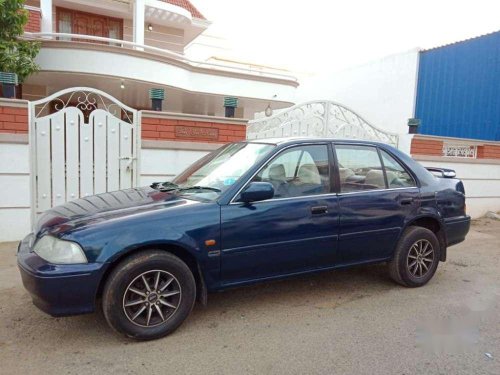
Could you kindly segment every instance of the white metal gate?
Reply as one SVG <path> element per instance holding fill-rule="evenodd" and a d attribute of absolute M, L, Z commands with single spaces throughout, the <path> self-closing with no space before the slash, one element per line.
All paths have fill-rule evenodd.
<path fill-rule="evenodd" d="M 398 146 L 398 135 L 380 129 L 369 123 L 353 111 L 341 104 L 330 101 L 312 101 L 296 105 L 279 112 L 272 116 L 249 121 L 247 128 L 247 139 L 257 139 L 277 137 L 295 137 L 308 136 L 374 140 L 390 144 L 396 147 Z"/>
<path fill-rule="evenodd" d="M 30 139 L 32 194 L 32 219 L 45 210 L 71 200 L 95 194 L 121 189 L 136 187 L 138 180 L 137 160 L 140 147 L 140 137 L 136 110 L 132 109 L 106 93 L 96 89 L 83 87 L 77 87 L 60 91 L 44 99 L 30 103 Z"/>

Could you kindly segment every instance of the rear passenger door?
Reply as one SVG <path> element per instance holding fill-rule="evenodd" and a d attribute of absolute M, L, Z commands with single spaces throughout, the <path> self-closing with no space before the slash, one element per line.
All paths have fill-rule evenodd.
<path fill-rule="evenodd" d="M 411 173 L 391 154 L 375 146 L 360 144 L 348 144 L 336 143 L 334 147 L 339 171 L 339 197 L 340 227 L 339 244 L 340 262 L 344 264 L 357 263 L 385 259 L 390 257 L 407 218 L 419 206 L 419 190 Z"/>

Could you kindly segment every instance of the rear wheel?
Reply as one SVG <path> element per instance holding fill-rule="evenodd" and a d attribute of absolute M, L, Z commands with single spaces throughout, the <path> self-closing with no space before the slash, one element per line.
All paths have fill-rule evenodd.
<path fill-rule="evenodd" d="M 195 278 L 189 268 L 182 260 L 170 253 L 163 251 L 150 250 L 141 252 L 126 259 L 115 268 L 108 278 L 103 293 L 102 304 L 104 315 L 109 325 L 117 331 L 130 337 L 143 340 L 156 339 L 167 335 L 177 329 L 188 316 L 194 305 L 196 294 Z"/>
<path fill-rule="evenodd" d="M 431 279 L 435 273 L 440 259 L 440 248 L 438 240 L 433 232 L 423 227 L 412 226 L 405 230 L 396 248 L 394 256 L 388 266 L 390 275 L 393 280 L 402 285 L 409 287 L 417 287 L 425 285 Z"/>

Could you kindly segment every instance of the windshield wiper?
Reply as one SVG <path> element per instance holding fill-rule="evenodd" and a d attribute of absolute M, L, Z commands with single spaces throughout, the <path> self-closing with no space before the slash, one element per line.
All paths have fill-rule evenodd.
<path fill-rule="evenodd" d="M 177 190 L 175 191 L 179 191 L 200 190 L 207 190 L 215 192 L 221 192 L 221 190 L 217 188 L 206 186 L 201 186 L 197 185 L 188 187 L 180 187 L 176 184 L 171 182 L 155 182 L 150 185 L 151 188 L 164 192 Z"/>
<path fill-rule="evenodd" d="M 168 191 L 172 191 L 178 189 L 178 185 L 174 183 L 170 182 L 166 181 L 168 182 L 155 182 L 150 185 L 151 188 L 164 192 Z"/>
<path fill-rule="evenodd" d="M 221 190 L 217 188 L 206 186 L 190 186 L 192 187 L 188 187 L 177 189 L 180 191 L 197 190 L 207 190 L 215 192 L 221 192 Z"/>

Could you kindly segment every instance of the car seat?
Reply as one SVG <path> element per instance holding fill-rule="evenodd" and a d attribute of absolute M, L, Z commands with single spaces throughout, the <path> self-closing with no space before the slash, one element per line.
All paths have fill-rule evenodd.
<path fill-rule="evenodd" d="M 287 183 L 286 176 L 286 172 L 285 168 L 283 164 L 275 164 L 270 166 L 269 171 L 269 182 L 273 185 L 275 192 L 275 197 L 280 197 L 287 196 L 287 189 L 286 187 Z"/>
<path fill-rule="evenodd" d="M 311 194 L 316 194 L 324 192 L 324 187 L 329 185 L 322 183 L 322 178 L 315 164 L 304 164 L 299 168 L 296 181 L 294 181 L 293 185 L 293 196 L 297 196 Z"/>
<path fill-rule="evenodd" d="M 382 170 L 377 170 L 373 169 L 368 171 L 365 178 L 365 185 L 370 185 L 374 186 L 378 188 L 385 188 L 385 182 L 384 175 Z"/>
<path fill-rule="evenodd" d="M 339 170 L 340 182 L 343 183 L 350 177 L 356 174 L 354 172 L 352 169 L 348 168 L 339 168 Z"/>

